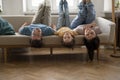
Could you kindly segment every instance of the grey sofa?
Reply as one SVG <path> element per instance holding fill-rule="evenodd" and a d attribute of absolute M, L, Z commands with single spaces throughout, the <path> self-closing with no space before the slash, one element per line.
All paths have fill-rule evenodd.
<path fill-rule="evenodd" d="M 17 48 L 30 47 L 29 38 L 29 36 L 22 35 L 18 33 L 17 34 L 18 30 L 24 22 L 28 22 L 30 23 L 33 17 L 34 16 L 30 16 L 30 15 L 28 16 L 1 16 L 8 21 L 14 26 L 16 33 L 16 35 L 0 35 L 0 48 L 2 48 L 4 53 L 4 59 L 6 63 L 7 59 L 7 49 L 10 48 Z M 115 23 L 112 23 L 114 22 L 108 20 L 101 17 L 97 17 L 96 20 L 97 25 L 99 26 L 102 32 L 102 33 L 98 35 L 100 39 L 100 44 L 103 45 L 111 45 L 113 46 L 113 50 L 115 54 L 116 43 L 115 45 Z M 53 54 L 53 48 L 58 48 L 63 47 L 65 46 L 62 46 L 61 42 L 61 38 L 55 35 L 50 35 L 52 36 L 44 36 L 43 39 L 43 47 L 48 48 L 50 48 L 50 54 Z M 75 47 L 81 47 L 79 46 L 83 45 L 83 40 L 82 42 L 83 35 L 78 35 L 76 36 L 75 37 Z M 57 22 L 57 18 L 58 16 L 56 15 L 54 16 L 52 16 L 52 23 L 56 24 Z M 76 16 L 70 16 L 71 20 Z"/>

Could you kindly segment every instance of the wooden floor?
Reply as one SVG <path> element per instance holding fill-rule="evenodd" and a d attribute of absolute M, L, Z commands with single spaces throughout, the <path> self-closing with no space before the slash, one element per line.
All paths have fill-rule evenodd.
<path fill-rule="evenodd" d="M 100 52 L 100 60 L 98 63 L 95 55 L 95 58 L 93 62 L 87 62 L 86 59 L 86 52 L 84 48 L 82 49 L 77 48 L 73 50 L 69 49 L 54 49 L 54 55 L 49 55 L 49 50 L 47 49 L 32 49 L 32 51 L 21 53 L 14 52 L 10 53 L 9 52 L 8 61 L 6 64 L 3 63 L 1 55 L 0 56 L 0 80 L 120 80 L 120 58 L 114 58 L 109 56 L 112 54 L 112 50 L 110 49 L 101 49 Z M 117 51 L 117 53 L 120 53 L 120 51 Z"/>

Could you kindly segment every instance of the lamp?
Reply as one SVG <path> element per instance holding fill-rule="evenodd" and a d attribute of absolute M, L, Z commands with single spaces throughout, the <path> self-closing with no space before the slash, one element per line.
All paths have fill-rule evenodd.
<path fill-rule="evenodd" d="M 115 22 L 115 0 L 112 0 L 112 21 Z M 116 54 L 111 54 L 112 57 L 120 58 L 120 54 L 116 53 L 116 51 L 115 49 L 114 52 L 115 51 L 114 53 Z M 115 32 L 115 36 L 114 40 L 115 38 L 114 42 L 114 46 L 115 48 L 116 49 L 116 30 Z"/>
<path fill-rule="evenodd" d="M 115 0 L 112 0 L 112 21 L 115 22 Z"/>

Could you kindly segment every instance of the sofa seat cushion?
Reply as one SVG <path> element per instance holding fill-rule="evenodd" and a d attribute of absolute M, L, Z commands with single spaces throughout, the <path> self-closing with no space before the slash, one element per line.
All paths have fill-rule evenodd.
<path fill-rule="evenodd" d="M 41 39 L 44 39 L 42 40 L 43 42 L 43 46 L 50 47 L 56 47 L 54 46 L 59 47 L 63 45 L 61 44 L 62 38 L 56 35 L 53 35 L 49 36 L 45 36 Z M 83 35 L 79 35 L 75 36 L 75 44 L 78 45 L 83 44 L 82 39 L 83 39 Z"/>
<path fill-rule="evenodd" d="M 17 45 L 30 45 L 29 41 L 30 39 L 30 37 L 29 36 L 21 35 L 17 33 L 14 34 L 16 35 L 0 35 L 0 45 L 14 45 L 12 46 Z"/>
<path fill-rule="evenodd" d="M 14 46 L 18 45 L 16 46 L 23 45 L 30 45 L 30 37 L 25 35 L 22 35 L 17 33 L 14 35 L 1 35 L 0 38 L 0 45 L 4 45 L 2 46 L 7 45 L 11 45 L 13 46 L 16 45 Z M 43 47 L 57 47 L 55 48 L 59 47 L 63 47 L 61 43 L 62 39 L 62 38 L 56 35 L 53 35 L 49 36 L 43 36 L 42 40 L 43 38 L 42 42 L 43 40 Z M 75 37 L 75 46 L 81 46 L 83 43 L 83 39 L 84 35 L 78 35 L 76 36 Z M 106 34 L 102 34 L 104 33 L 98 35 L 98 36 L 100 39 L 100 43 L 110 43 L 108 42 L 109 40 L 108 35 Z"/>
<path fill-rule="evenodd" d="M 56 35 L 52 35 L 50 36 L 44 36 L 43 39 L 43 46 L 50 47 L 59 47 L 63 45 L 61 43 L 62 39 L 62 38 Z M 110 43 L 108 42 L 109 40 L 108 34 L 102 33 L 100 34 L 98 34 L 98 36 L 100 39 L 100 43 Z M 79 46 L 83 45 L 83 39 L 84 35 L 78 35 L 76 36 L 75 37 L 75 46 Z"/>

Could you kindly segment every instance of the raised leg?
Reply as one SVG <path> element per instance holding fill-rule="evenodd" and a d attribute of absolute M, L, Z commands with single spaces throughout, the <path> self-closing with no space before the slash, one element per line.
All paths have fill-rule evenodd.
<path fill-rule="evenodd" d="M 64 0 L 64 4 L 65 16 L 65 26 L 70 27 L 70 23 L 69 12 L 68 4 L 66 0 Z"/>
<path fill-rule="evenodd" d="M 97 50 L 97 61 L 99 61 L 99 47 Z"/>
<path fill-rule="evenodd" d="M 50 48 L 50 54 L 53 55 L 53 48 Z"/>
<path fill-rule="evenodd" d="M 57 30 L 63 26 L 64 24 L 64 18 L 63 5 L 63 0 L 60 0 L 59 7 L 59 16 L 57 26 Z"/>
<path fill-rule="evenodd" d="M 45 9 L 44 7 L 43 18 L 43 24 L 48 25 L 48 26 L 51 25 L 51 4 L 50 6 L 51 1 L 50 3 L 51 0 L 44 0 L 44 5 Z"/>
<path fill-rule="evenodd" d="M 4 55 L 4 63 L 7 63 L 7 48 L 5 48 L 3 49 L 4 53 L 3 52 Z"/>
<path fill-rule="evenodd" d="M 37 12 L 33 18 L 31 23 L 37 24 L 42 23 L 43 25 L 43 20 L 44 12 L 44 8 L 45 8 L 43 4 L 42 3 L 39 7 Z"/>

